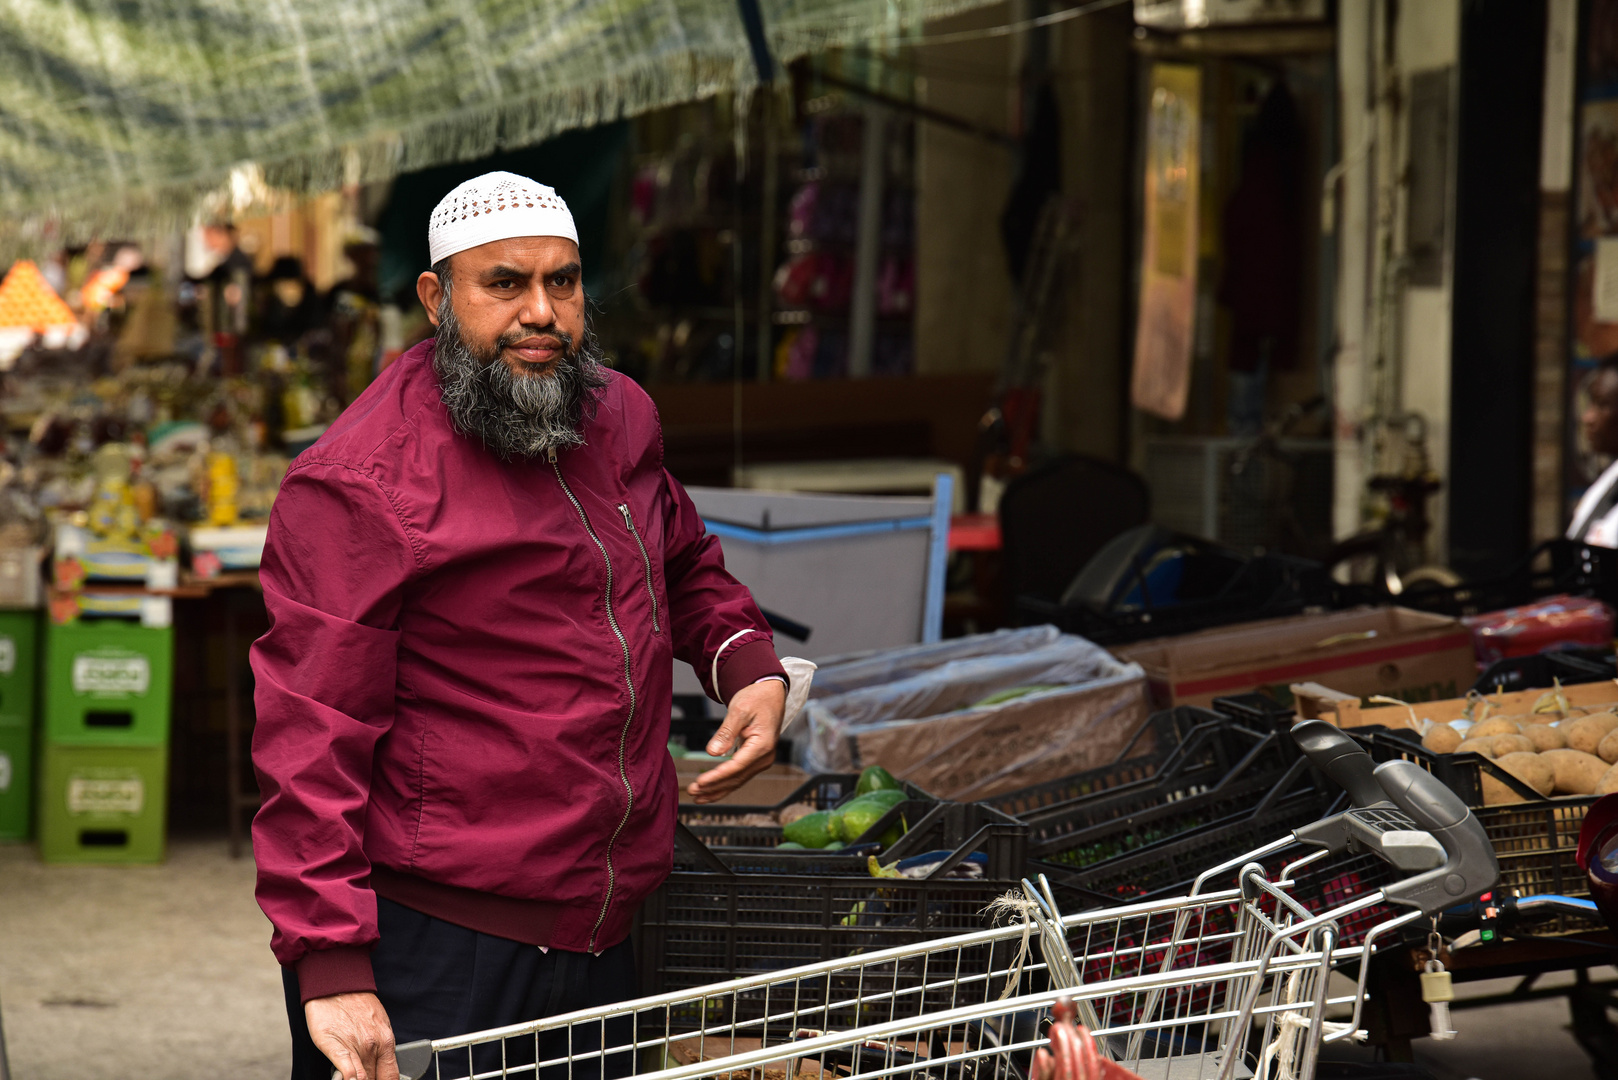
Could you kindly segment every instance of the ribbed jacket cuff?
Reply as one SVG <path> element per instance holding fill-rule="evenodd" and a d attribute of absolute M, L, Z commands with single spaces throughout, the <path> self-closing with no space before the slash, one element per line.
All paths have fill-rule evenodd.
<path fill-rule="evenodd" d="M 736 692 L 768 676 L 777 675 L 787 679 L 785 670 L 779 662 L 771 642 L 764 638 L 759 638 L 738 647 L 721 660 L 718 675 L 718 690 L 722 702 L 728 703 Z"/>
<path fill-rule="evenodd" d="M 345 946 L 311 952 L 296 962 L 295 967 L 299 987 L 300 1001 L 306 1003 L 313 999 L 349 992 L 376 992 L 376 985 L 368 946 Z"/>

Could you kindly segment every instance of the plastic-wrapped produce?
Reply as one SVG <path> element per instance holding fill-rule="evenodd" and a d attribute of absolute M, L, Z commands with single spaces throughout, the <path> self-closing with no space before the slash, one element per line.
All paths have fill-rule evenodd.
<path fill-rule="evenodd" d="M 816 677 L 815 697 L 804 712 L 810 728 L 799 752 L 805 767 L 814 772 L 852 771 L 876 763 L 944 798 L 970 801 L 1108 763 L 1122 751 L 1147 717 L 1145 676 L 1139 665 L 1122 663 L 1089 641 L 1045 626 L 885 651 L 823 663 Z"/>

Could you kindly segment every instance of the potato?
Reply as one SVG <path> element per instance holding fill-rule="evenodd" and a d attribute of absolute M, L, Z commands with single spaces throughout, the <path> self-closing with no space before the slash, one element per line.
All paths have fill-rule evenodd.
<path fill-rule="evenodd" d="M 1531 752 L 1515 752 L 1501 756 L 1496 763 L 1514 776 L 1527 784 L 1542 795 L 1550 795 L 1554 788 L 1555 778 L 1555 769 L 1551 762 L 1544 760 L 1541 755 Z"/>
<path fill-rule="evenodd" d="M 1467 739 L 1458 744 L 1454 751 L 1456 753 L 1476 752 L 1492 759 L 1493 755 L 1492 748 L 1492 739 Z"/>
<path fill-rule="evenodd" d="M 1594 755 L 1570 748 L 1547 751 L 1540 755 L 1552 765 L 1554 772 L 1554 790 L 1556 794 L 1570 794 L 1585 795 L 1593 792 L 1597 784 L 1608 769 L 1607 763 Z"/>
<path fill-rule="evenodd" d="M 1554 788 L 1554 767 L 1537 754 L 1529 752 L 1514 752 L 1502 756 L 1497 763 L 1514 777 L 1524 783 L 1543 796 L 1549 795 Z M 1480 777 L 1484 804 L 1490 806 L 1526 802 L 1527 798 L 1487 771 L 1482 771 Z"/>
<path fill-rule="evenodd" d="M 1493 806 L 1526 802 L 1527 798 L 1509 787 L 1504 782 L 1486 773 L 1480 776 L 1483 806 Z"/>
<path fill-rule="evenodd" d="M 1594 755 L 1606 735 L 1618 727 L 1618 716 L 1610 712 L 1600 712 L 1562 724 L 1570 749 Z"/>
<path fill-rule="evenodd" d="M 1596 753 L 1604 760 L 1611 764 L 1618 761 L 1618 728 L 1607 734 L 1598 745 Z"/>
<path fill-rule="evenodd" d="M 1463 740 L 1459 732 L 1447 723 L 1434 723 L 1422 740 L 1422 745 L 1427 749 L 1438 754 L 1446 754 L 1453 753 Z"/>
<path fill-rule="evenodd" d="M 1560 728 L 1545 724 L 1531 724 L 1523 726 L 1522 734 L 1533 743 L 1537 752 L 1565 748 L 1567 744 L 1565 735 Z"/>
<path fill-rule="evenodd" d="M 1491 737 L 1487 740 L 1490 745 L 1492 755 L 1497 759 L 1504 755 L 1514 753 L 1537 753 L 1536 747 L 1531 740 L 1520 734 L 1505 734 Z"/>
<path fill-rule="evenodd" d="M 1483 720 L 1475 724 L 1467 733 L 1467 737 L 1472 739 L 1485 738 L 1492 736 L 1520 733 L 1520 724 L 1514 719 L 1503 717 L 1496 717 Z"/>
<path fill-rule="evenodd" d="M 1592 794 L 1603 795 L 1618 793 L 1618 764 L 1608 769 L 1599 780 Z"/>

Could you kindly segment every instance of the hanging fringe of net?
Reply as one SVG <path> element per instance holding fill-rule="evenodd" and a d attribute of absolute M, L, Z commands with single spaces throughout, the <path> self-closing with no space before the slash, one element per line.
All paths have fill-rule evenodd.
<path fill-rule="evenodd" d="M 744 31 L 733 7 L 692 0 L 543 0 L 522 9 L 464 0 L 429 5 L 417 0 L 376 0 L 362 8 L 320 0 L 293 0 L 228 19 L 193 0 L 152 0 L 141 20 L 125 20 L 105 8 L 0 9 L 0 259 L 94 238 L 155 236 L 203 219 L 276 209 L 275 202 L 536 143 L 555 134 L 729 91 L 744 105 L 757 83 Z M 809 52 L 849 45 L 896 48 L 931 20 L 984 5 L 983 0 L 759 0 L 771 46 L 781 66 Z"/>

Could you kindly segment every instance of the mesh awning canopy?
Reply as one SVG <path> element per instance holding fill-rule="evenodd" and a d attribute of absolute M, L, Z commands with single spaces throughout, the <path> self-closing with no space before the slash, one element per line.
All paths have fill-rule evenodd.
<path fill-rule="evenodd" d="M 9 232 L 54 218 L 57 229 L 115 229 L 151 216 L 190 213 L 200 195 L 230 183 L 235 167 L 256 162 L 268 184 L 313 191 L 535 142 L 557 132 L 757 83 L 755 64 L 737 0 L 0 0 L 0 218 Z M 765 33 L 777 62 L 839 45 L 896 43 L 927 19 L 979 5 L 984 0 L 758 0 Z"/>

